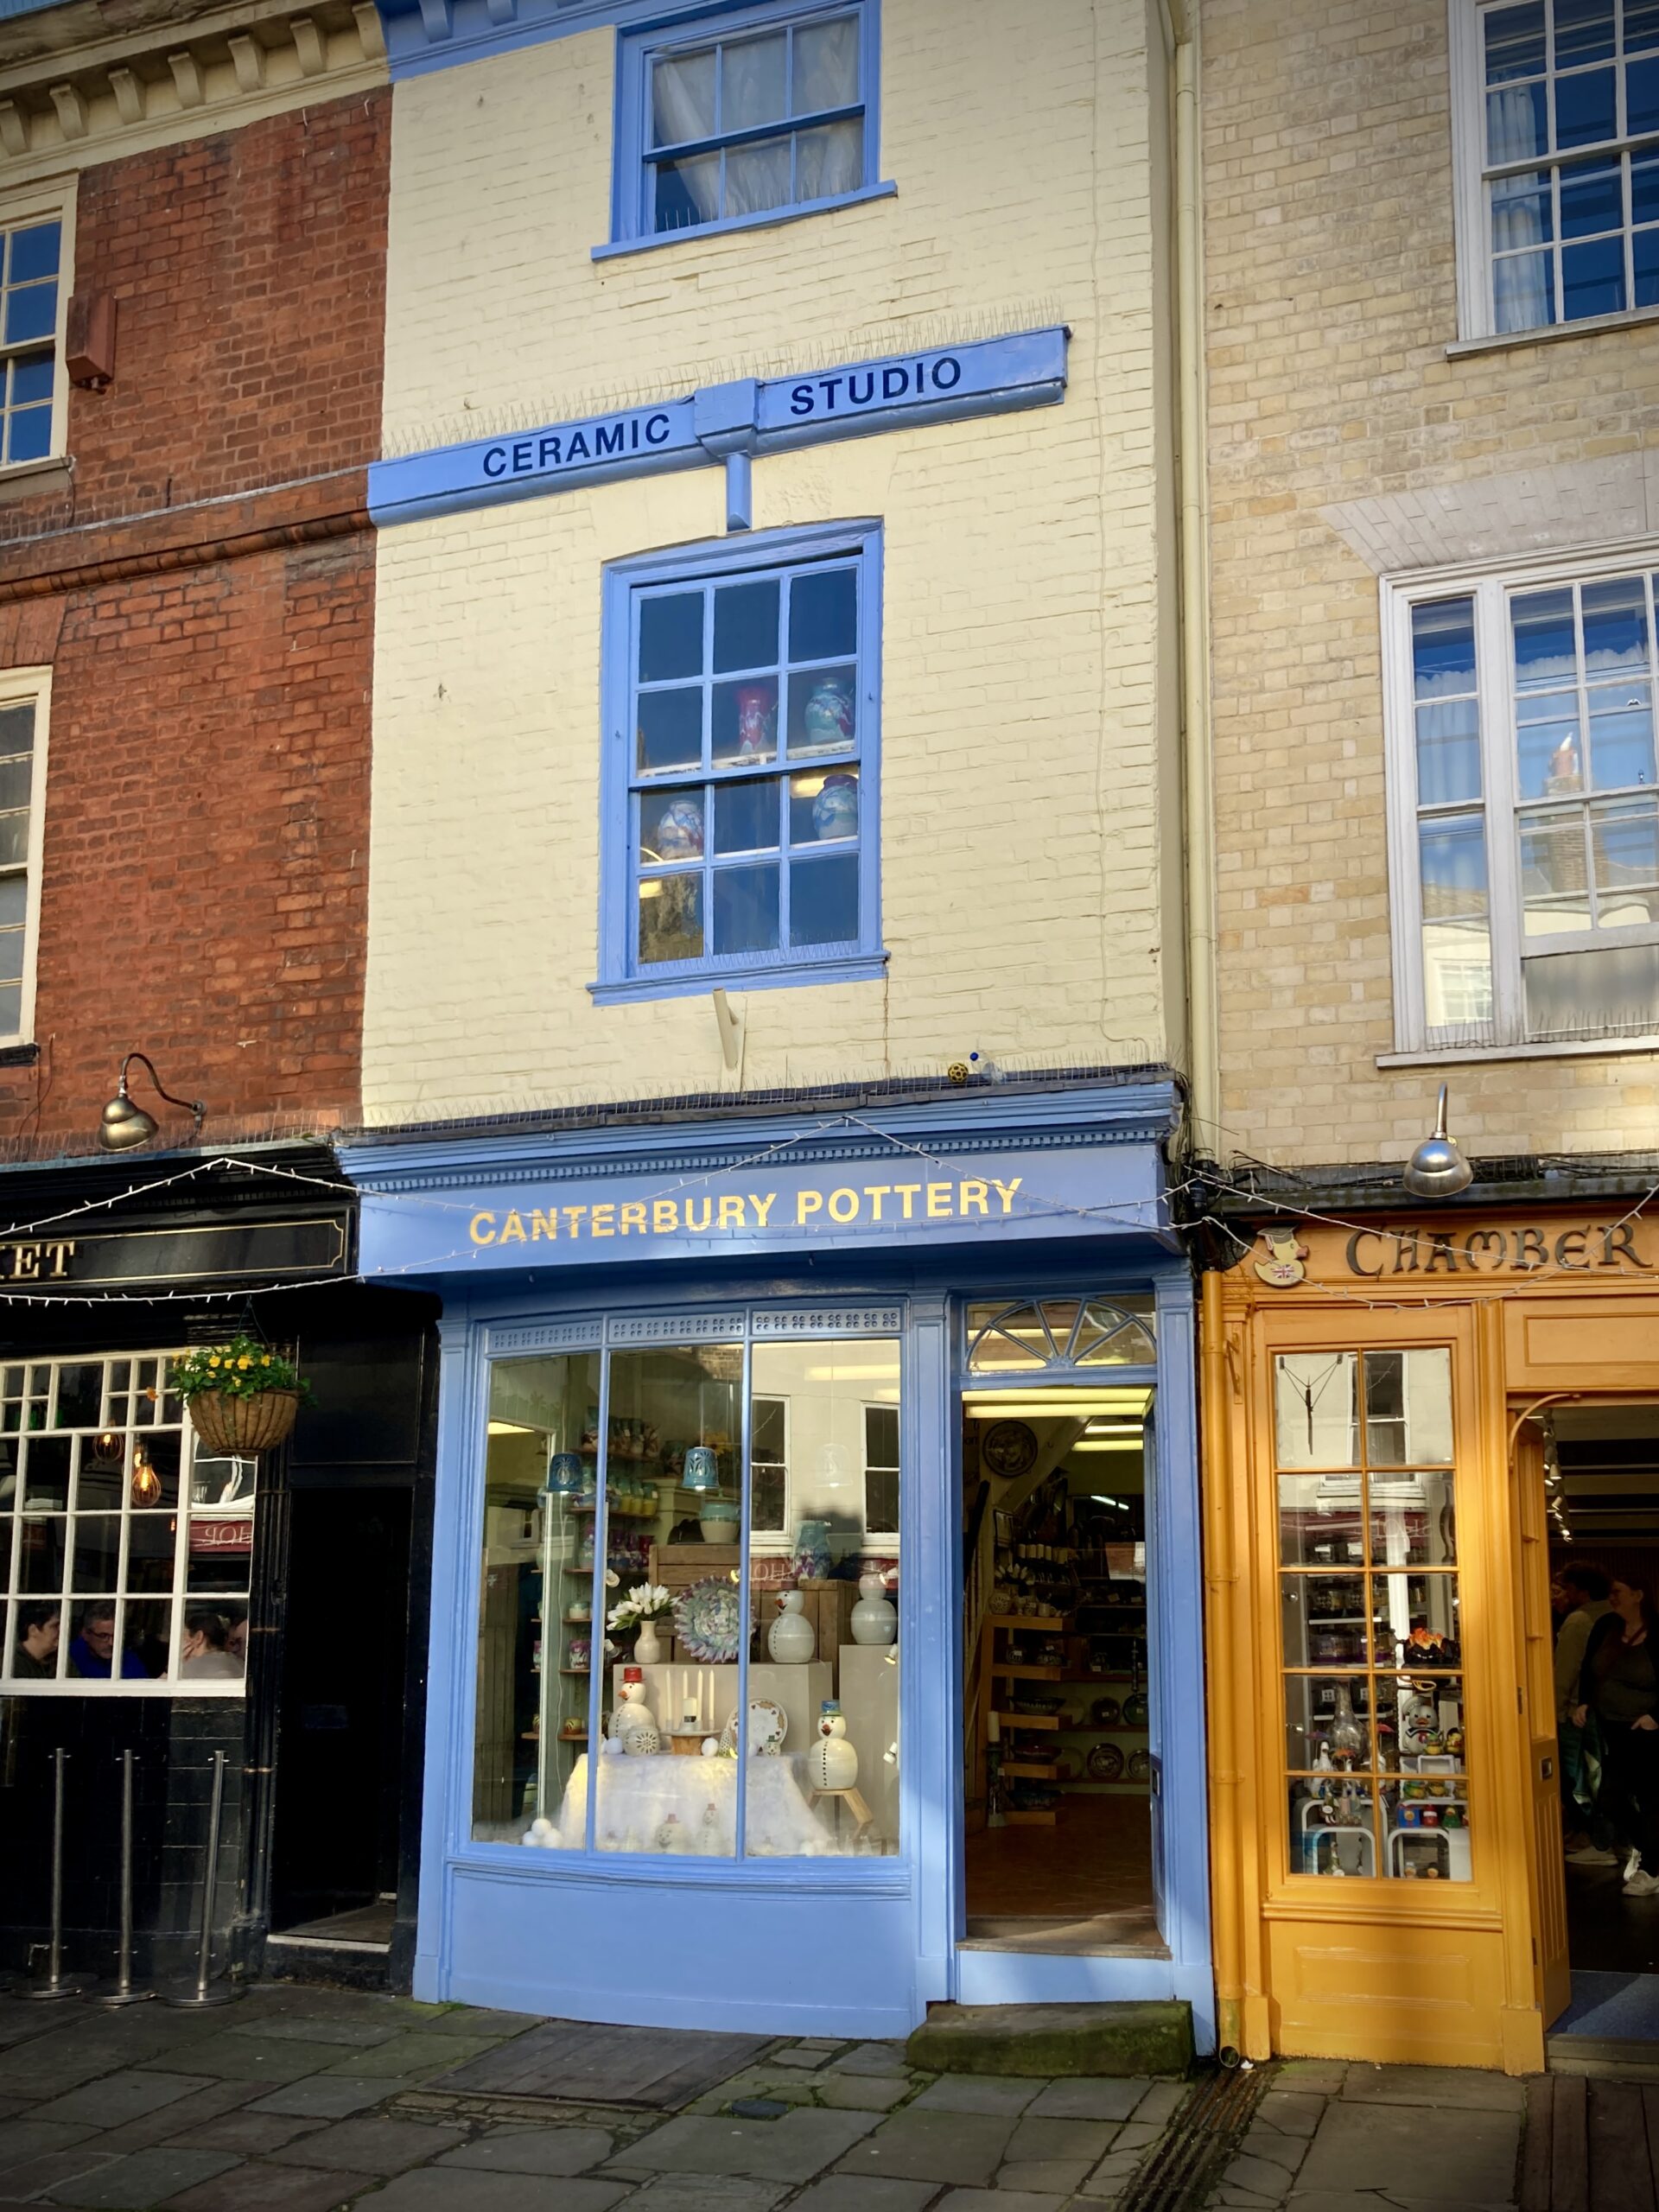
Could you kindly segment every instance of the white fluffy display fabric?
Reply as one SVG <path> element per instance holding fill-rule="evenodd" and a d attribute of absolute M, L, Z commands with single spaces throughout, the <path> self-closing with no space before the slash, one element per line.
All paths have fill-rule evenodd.
<path fill-rule="evenodd" d="M 690 1855 L 732 1856 L 735 1850 L 737 1761 L 726 1758 L 606 1754 L 601 1758 L 594 1845 L 600 1851 L 670 1852 Z M 804 1757 L 753 1757 L 747 1763 L 747 1847 L 749 1856 L 837 1856 L 849 1849 L 829 1823 L 833 1807 L 817 1808 L 809 1804 Z M 585 1756 L 575 1764 L 555 1823 L 558 1843 L 548 1834 L 525 1840 L 553 1847 L 582 1846 L 586 1820 L 588 1762 Z"/>

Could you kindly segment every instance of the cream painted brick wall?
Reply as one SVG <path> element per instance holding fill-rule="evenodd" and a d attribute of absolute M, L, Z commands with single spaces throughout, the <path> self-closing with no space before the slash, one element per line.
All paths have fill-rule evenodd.
<path fill-rule="evenodd" d="M 1456 1134 L 1487 1154 L 1641 1148 L 1655 1143 L 1659 1066 L 1650 1056 L 1474 1064 L 1382 1072 L 1375 1058 L 1394 1049 L 1377 582 L 1332 511 L 1375 495 L 1417 493 L 1429 518 L 1460 484 L 1491 484 L 1470 505 L 1500 529 L 1510 513 L 1522 549 L 1587 542 L 1566 489 L 1529 499 L 1553 471 L 1659 443 L 1659 331 L 1640 327 L 1447 359 L 1457 334 L 1446 0 L 1401 0 L 1381 13 L 1361 0 L 1205 0 L 1202 16 L 1214 714 L 1217 810 L 1224 1147 L 1287 1163 L 1400 1158 L 1422 1137 L 1440 1073 L 1451 1082 Z"/>
<path fill-rule="evenodd" d="M 387 442 L 426 445 L 502 419 L 556 420 L 591 395 L 671 392 L 756 363 L 861 358 L 879 330 L 963 334 L 1061 319 L 1073 328 L 1069 395 L 1061 407 L 836 443 L 755 464 L 755 528 L 874 516 L 885 524 L 881 831 L 886 981 L 741 993 L 747 1020 L 745 1085 L 759 1089 L 933 1069 L 975 1047 L 1038 1065 L 1160 1058 L 1170 1046 L 1159 852 L 1179 850 L 1159 776 L 1178 735 L 1166 644 L 1172 593 L 1166 374 L 1160 374 L 1153 105 L 1166 89 L 1136 0 L 1046 0 L 1039 20 L 993 0 L 884 0 L 881 165 L 898 197 L 795 223 L 592 263 L 608 226 L 613 41 L 588 34 L 400 84 L 395 92 L 385 407 Z M 722 478 L 705 468 L 390 530 L 378 539 L 374 793 L 364 1098 L 373 1119 L 718 1087 L 721 1062 L 707 995 L 597 1009 L 600 566 L 618 556 L 721 534 Z"/>

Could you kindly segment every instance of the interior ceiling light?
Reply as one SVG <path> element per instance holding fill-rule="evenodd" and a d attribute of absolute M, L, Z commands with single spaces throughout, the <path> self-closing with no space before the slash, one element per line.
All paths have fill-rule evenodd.
<path fill-rule="evenodd" d="M 974 1419 L 992 1420 L 1010 1417 L 1068 1415 L 1080 1420 L 1104 1416 L 1143 1417 L 1154 1395 L 1149 1388 L 1052 1386 L 1040 1389 L 972 1390 L 963 1394 L 963 1407 Z"/>

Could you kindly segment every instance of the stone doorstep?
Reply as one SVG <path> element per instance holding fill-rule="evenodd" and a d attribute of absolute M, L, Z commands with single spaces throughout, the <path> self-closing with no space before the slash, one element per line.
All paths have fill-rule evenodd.
<path fill-rule="evenodd" d="M 906 2047 L 907 2063 L 921 2071 L 1058 2079 L 1125 2075 L 1185 2076 L 1193 2060 L 1191 2005 L 1173 2000 L 1130 2003 L 995 2006 L 931 2005 L 926 2021 L 912 2033 Z"/>

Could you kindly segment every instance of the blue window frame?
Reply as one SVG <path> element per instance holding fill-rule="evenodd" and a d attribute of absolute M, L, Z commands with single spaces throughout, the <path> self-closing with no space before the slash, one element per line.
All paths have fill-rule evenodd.
<path fill-rule="evenodd" d="M 866 523 L 739 539 L 615 564 L 607 571 L 601 980 L 592 988 L 599 1001 L 680 994 L 724 981 L 751 987 L 872 975 L 881 969 L 877 823 L 880 551 L 879 527 Z"/>
<path fill-rule="evenodd" d="M 616 243 L 637 243 L 778 221 L 877 192 L 877 0 L 810 0 L 793 6 L 769 3 L 726 10 L 666 29 L 620 35 L 613 235 Z"/>

